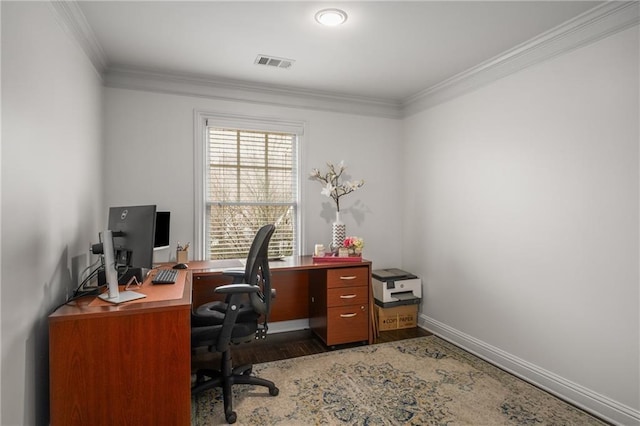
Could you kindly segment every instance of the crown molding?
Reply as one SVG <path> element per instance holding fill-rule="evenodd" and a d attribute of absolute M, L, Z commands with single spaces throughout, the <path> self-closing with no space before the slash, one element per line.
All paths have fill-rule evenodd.
<path fill-rule="evenodd" d="M 300 108 L 393 118 L 400 118 L 401 106 L 399 102 L 379 99 L 360 97 L 278 86 L 260 85 L 240 81 L 216 79 L 205 76 L 182 74 L 172 74 L 135 68 L 123 67 L 111 67 L 104 73 L 104 84 L 108 87 L 157 92 L 162 93 L 200 97 L 231 101 L 240 101 L 246 103 L 265 104 L 293 108 Z"/>
<path fill-rule="evenodd" d="M 50 0 L 50 3 L 57 15 L 59 22 L 65 31 L 78 43 L 80 47 L 91 62 L 97 73 L 101 76 L 107 65 L 107 60 L 105 52 L 96 37 L 85 16 L 78 5 L 77 1 Z"/>
<path fill-rule="evenodd" d="M 406 117 L 466 93 L 523 69 L 568 52 L 638 24 L 640 20 L 639 1 L 619 2 L 615 1 L 602 4 L 552 29 L 491 59 L 471 68 L 404 100 L 402 104 L 402 116 Z"/>
<path fill-rule="evenodd" d="M 605 2 L 578 16 L 522 44 L 405 99 L 395 100 L 360 97 L 287 87 L 253 84 L 249 82 L 220 79 L 200 75 L 167 73 L 161 71 L 110 65 L 102 48 L 76 1 L 50 0 L 64 27 L 77 41 L 98 72 L 103 78 L 104 86 L 110 87 L 242 102 L 248 103 L 376 116 L 388 118 L 401 118 L 409 116 L 474 90 L 515 72 L 581 47 L 638 24 L 640 20 L 639 1 L 613 1 Z"/>

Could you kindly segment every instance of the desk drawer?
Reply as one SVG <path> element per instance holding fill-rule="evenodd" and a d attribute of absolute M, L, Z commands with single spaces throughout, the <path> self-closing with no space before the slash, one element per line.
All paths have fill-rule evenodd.
<path fill-rule="evenodd" d="M 367 304 L 342 307 L 327 308 L 327 344 L 332 345 L 360 341 L 368 341 L 368 323 L 369 313 Z"/>
<path fill-rule="evenodd" d="M 350 287 L 340 287 L 327 289 L 327 306 L 331 307 L 353 305 L 368 305 L 368 286 Z"/>
<path fill-rule="evenodd" d="M 366 286 L 369 284 L 368 269 L 367 267 L 354 267 L 350 268 L 338 268 L 327 270 L 327 288 L 343 287 L 347 286 L 349 287 Z"/>

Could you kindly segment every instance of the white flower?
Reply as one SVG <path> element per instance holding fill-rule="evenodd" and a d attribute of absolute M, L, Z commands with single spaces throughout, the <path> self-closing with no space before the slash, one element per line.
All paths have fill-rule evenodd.
<path fill-rule="evenodd" d="M 363 183 L 363 181 L 348 181 L 344 183 L 344 186 L 348 188 L 350 191 L 354 191 L 360 187 Z"/>
<path fill-rule="evenodd" d="M 321 190 L 321 194 L 323 195 L 331 198 L 332 196 L 332 192 L 336 189 L 330 182 Z"/>

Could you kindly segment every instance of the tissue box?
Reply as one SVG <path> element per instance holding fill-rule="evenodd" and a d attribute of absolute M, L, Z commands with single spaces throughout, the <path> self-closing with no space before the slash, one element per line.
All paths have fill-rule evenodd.
<path fill-rule="evenodd" d="M 377 305 L 375 306 L 378 325 L 378 330 L 383 331 L 408 328 L 412 328 L 417 326 L 417 317 L 418 305 L 407 305 L 388 308 L 383 308 Z"/>

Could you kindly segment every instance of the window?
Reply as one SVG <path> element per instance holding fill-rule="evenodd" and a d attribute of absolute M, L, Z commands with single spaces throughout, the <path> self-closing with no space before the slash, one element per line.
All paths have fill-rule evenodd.
<path fill-rule="evenodd" d="M 217 259 L 245 258 L 257 230 L 266 223 L 276 224 L 276 230 L 271 239 L 269 257 L 297 255 L 298 240 L 298 193 L 297 152 L 298 134 L 287 128 L 283 131 L 271 130 L 254 130 L 261 124 L 252 122 L 250 127 L 243 123 L 236 123 L 248 128 L 224 125 L 226 121 L 208 119 L 204 131 L 204 152 L 203 189 L 204 201 L 202 205 L 203 233 L 202 244 L 204 259 Z M 264 127 L 278 128 L 272 125 Z"/>

